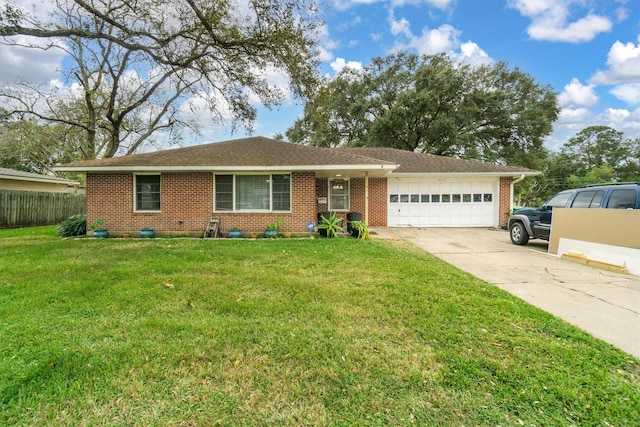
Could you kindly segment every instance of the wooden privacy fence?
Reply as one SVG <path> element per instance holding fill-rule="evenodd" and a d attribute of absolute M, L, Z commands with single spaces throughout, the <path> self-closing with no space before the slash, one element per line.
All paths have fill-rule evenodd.
<path fill-rule="evenodd" d="M 0 190 L 0 228 L 4 228 L 47 225 L 56 224 L 73 215 L 85 213 L 86 196 L 79 194 L 55 193 L 8 190 Z"/>

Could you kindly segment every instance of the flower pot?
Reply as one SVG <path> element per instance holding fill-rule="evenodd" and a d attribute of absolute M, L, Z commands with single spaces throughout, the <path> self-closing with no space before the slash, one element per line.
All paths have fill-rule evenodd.
<path fill-rule="evenodd" d="M 277 229 L 266 229 L 264 233 L 263 237 L 267 238 L 271 237 L 274 238 L 278 236 L 278 234 Z"/>
<path fill-rule="evenodd" d="M 140 230 L 139 237 L 142 238 L 154 238 L 155 236 L 155 232 L 153 229 L 147 228 L 142 228 L 144 229 Z"/>
<path fill-rule="evenodd" d="M 241 230 L 229 230 L 228 233 L 228 237 L 231 238 L 240 238 L 242 237 L 242 233 Z"/>
<path fill-rule="evenodd" d="M 108 230 L 104 229 L 94 230 L 92 236 L 96 238 L 107 238 L 109 237 L 109 233 Z"/>

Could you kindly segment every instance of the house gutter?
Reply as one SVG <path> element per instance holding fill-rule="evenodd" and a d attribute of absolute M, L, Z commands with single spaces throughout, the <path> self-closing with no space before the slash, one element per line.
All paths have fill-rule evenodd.
<path fill-rule="evenodd" d="M 510 185 L 510 209 L 513 210 L 514 206 L 514 188 L 515 184 L 522 181 L 526 176 L 525 174 L 521 174 L 520 177 L 512 181 Z"/>
<path fill-rule="evenodd" d="M 78 182 L 61 178 L 43 178 L 27 177 L 16 175 L 8 175 L 0 174 L 0 179 L 19 181 L 25 181 L 42 183 L 64 185 L 79 185 Z"/>
<path fill-rule="evenodd" d="M 125 166 L 56 166 L 52 170 L 66 172 L 186 172 L 233 171 L 313 171 L 348 170 L 371 171 L 391 171 L 397 168 L 398 164 L 383 164 L 377 165 L 279 165 L 275 166 L 255 165 L 231 166 L 133 166 L 129 165 Z"/>

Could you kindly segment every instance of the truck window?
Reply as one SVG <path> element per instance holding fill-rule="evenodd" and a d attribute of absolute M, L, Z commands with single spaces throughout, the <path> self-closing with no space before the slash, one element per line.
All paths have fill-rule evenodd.
<path fill-rule="evenodd" d="M 613 190 L 609 200 L 607 208 L 612 209 L 634 209 L 636 200 L 636 191 L 632 189 L 619 189 L 617 190 Z"/>
<path fill-rule="evenodd" d="M 547 201 L 543 206 L 555 208 L 558 207 L 562 208 L 566 206 L 568 200 L 572 193 L 571 191 L 566 191 L 568 192 L 562 192 L 557 194 Z"/>
<path fill-rule="evenodd" d="M 589 190 L 579 192 L 574 199 L 571 206 L 573 208 L 599 208 L 600 204 L 605 191 L 600 190 Z"/>

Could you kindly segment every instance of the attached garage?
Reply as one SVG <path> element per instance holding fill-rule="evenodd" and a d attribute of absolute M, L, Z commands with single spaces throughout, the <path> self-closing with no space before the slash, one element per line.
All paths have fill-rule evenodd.
<path fill-rule="evenodd" d="M 499 227 L 506 224 L 507 215 L 512 206 L 513 184 L 527 176 L 538 175 L 539 172 L 528 169 L 453 158 L 381 147 L 353 148 L 344 149 L 356 154 L 395 163 L 397 167 L 387 174 L 387 227 Z"/>
<path fill-rule="evenodd" d="M 388 179 L 388 227 L 455 227 L 494 226 L 498 211 L 499 180 L 488 178 L 473 180 L 462 178 L 443 177 L 439 178 L 389 178 Z"/>

